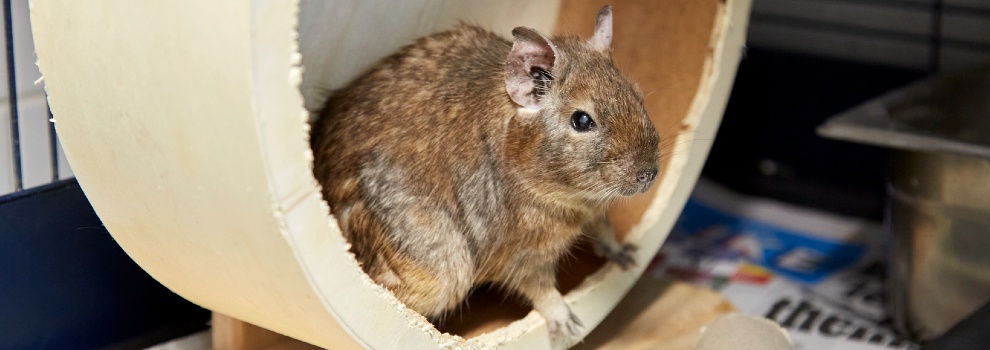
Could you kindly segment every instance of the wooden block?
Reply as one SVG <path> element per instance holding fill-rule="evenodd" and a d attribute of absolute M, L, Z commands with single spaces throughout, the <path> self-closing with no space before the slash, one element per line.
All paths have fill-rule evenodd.
<path fill-rule="evenodd" d="M 220 350 L 304 350 L 321 349 L 318 347 L 249 323 L 241 321 L 214 311 L 212 318 L 212 329 L 213 349 Z"/>
<path fill-rule="evenodd" d="M 702 327 L 725 315 L 736 311 L 736 307 L 715 291 L 670 279 L 659 279 L 645 277 L 640 279 L 623 300 L 582 343 L 574 347 L 575 350 L 608 349 L 632 350 L 637 349 L 668 350 L 691 350 L 700 338 Z"/>

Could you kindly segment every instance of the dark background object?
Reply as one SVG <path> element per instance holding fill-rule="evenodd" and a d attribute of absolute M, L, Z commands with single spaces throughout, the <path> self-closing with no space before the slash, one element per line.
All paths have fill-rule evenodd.
<path fill-rule="evenodd" d="M 138 349 L 207 328 L 210 312 L 188 302 L 159 284 L 131 260 L 110 236 L 92 209 L 75 180 L 67 180 L 0 198 L 0 349 L 81 349 L 107 347 Z"/>
<path fill-rule="evenodd" d="M 979 350 L 986 349 L 990 343 L 990 332 L 987 332 L 987 325 L 990 324 L 990 303 L 988 303 L 966 318 L 961 321 L 943 335 L 929 342 L 922 347 L 922 350 Z"/>
<path fill-rule="evenodd" d="M 829 117 L 926 75 L 925 71 L 898 68 L 823 58 L 750 47 L 741 63 L 724 118 L 703 171 L 704 175 L 740 192 L 772 198 L 795 204 L 845 215 L 877 219 L 882 218 L 885 195 L 884 187 L 887 151 L 881 148 L 825 139 L 815 134 L 815 129 Z"/>
<path fill-rule="evenodd" d="M 102 225 L 75 180 L 59 181 L 57 138 L 53 125 L 47 125 L 51 184 L 24 191 L 23 179 L 20 128 L 16 74 L 12 9 L 10 0 L 3 0 L 4 32 L 12 157 L 13 194 L 0 193 L 0 349 L 81 349 L 104 348 L 139 349 L 206 328 L 211 313 L 177 296 L 152 278 L 127 256 Z M 27 2 L 22 0 L 19 15 L 26 19 Z"/>

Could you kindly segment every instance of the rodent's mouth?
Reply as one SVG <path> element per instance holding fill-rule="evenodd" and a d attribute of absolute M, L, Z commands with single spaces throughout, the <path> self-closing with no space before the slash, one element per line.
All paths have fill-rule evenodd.
<path fill-rule="evenodd" d="M 635 189 L 636 189 L 636 193 L 644 193 L 648 192 L 654 182 L 655 181 L 650 181 L 648 182 L 642 183 L 638 183 L 634 185 Z"/>
<path fill-rule="evenodd" d="M 638 184 L 638 193 L 646 193 L 651 187 L 653 183 L 653 181 L 650 181 L 650 182 Z"/>
<path fill-rule="evenodd" d="M 642 193 L 646 193 L 649 190 L 653 183 L 653 181 L 642 183 L 632 183 L 625 186 L 623 188 L 620 192 L 621 196 L 627 197 Z"/>

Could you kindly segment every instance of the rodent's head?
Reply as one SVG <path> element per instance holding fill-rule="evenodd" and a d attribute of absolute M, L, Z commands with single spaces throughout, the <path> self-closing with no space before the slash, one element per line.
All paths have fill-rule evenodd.
<path fill-rule="evenodd" d="M 565 195 L 577 194 L 581 198 L 603 201 L 646 191 L 656 178 L 659 164 L 658 134 L 647 114 L 641 92 L 618 71 L 611 59 L 612 16 L 610 6 L 605 6 L 598 14 L 594 36 L 587 41 L 572 37 L 557 37 L 552 40 L 530 28 L 518 27 L 513 30 L 515 40 L 507 58 L 505 76 L 506 92 L 518 108 L 516 122 L 510 125 L 508 144 L 515 146 L 509 152 L 520 158 L 527 176 L 539 178 L 543 183 L 539 185 L 550 192 Z"/>

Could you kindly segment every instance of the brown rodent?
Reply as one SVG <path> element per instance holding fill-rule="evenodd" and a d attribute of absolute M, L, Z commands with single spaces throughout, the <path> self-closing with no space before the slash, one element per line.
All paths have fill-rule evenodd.
<path fill-rule="evenodd" d="M 546 319 L 552 335 L 578 335 L 581 325 L 556 288 L 555 272 L 559 259 L 585 231 L 597 238 L 597 250 L 625 268 L 632 264 L 632 245 L 618 244 L 603 213 L 612 200 L 646 191 L 657 175 L 659 137 L 646 112 L 641 92 L 618 72 L 611 59 L 612 14 L 608 5 L 598 14 L 594 36 L 587 42 L 571 35 L 549 38 L 530 28 L 515 27 L 512 42 L 482 28 L 465 24 L 420 39 L 383 60 L 342 89 L 334 92 L 315 122 L 311 134 L 315 175 L 353 253 L 373 280 L 391 290 L 408 307 L 432 319 L 459 304 L 476 284 L 493 283 L 520 294 Z"/>

